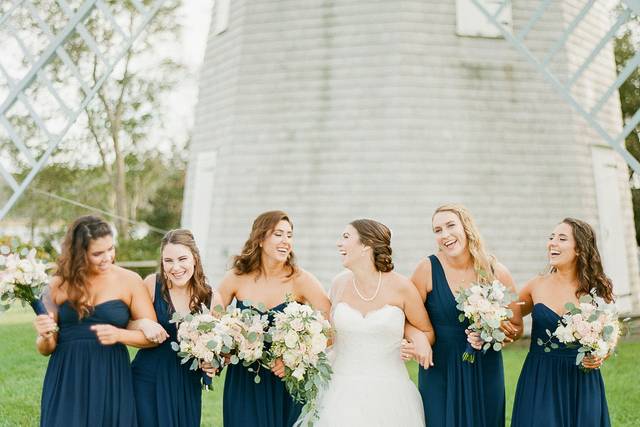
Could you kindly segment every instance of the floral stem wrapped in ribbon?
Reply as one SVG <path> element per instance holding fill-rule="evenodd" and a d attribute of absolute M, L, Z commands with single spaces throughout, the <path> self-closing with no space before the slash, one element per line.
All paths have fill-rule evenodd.
<path fill-rule="evenodd" d="M 580 297 L 578 305 L 571 303 L 564 304 L 567 311 L 558 322 L 558 326 L 554 332 L 545 330 L 549 338 L 546 342 L 538 337 L 537 344 L 545 347 L 544 351 L 549 352 L 553 349 L 559 349 L 559 344 L 554 339 L 570 348 L 578 348 L 575 364 L 584 372 L 593 371 L 583 365 L 584 358 L 588 355 L 604 358 L 613 352 L 621 332 L 617 309 L 613 303 L 608 303 L 596 295 L 594 290 L 591 294 Z"/>
<path fill-rule="evenodd" d="M 5 256 L 0 256 L 0 295 L 0 311 L 5 311 L 17 300 L 27 303 L 31 306 L 36 314 L 41 315 L 47 315 L 47 310 L 41 298 L 49 279 L 47 272 L 49 265 L 41 260 L 37 259 L 36 249 L 31 249 L 24 258 L 15 253 L 11 253 Z"/>
<path fill-rule="evenodd" d="M 495 351 L 500 351 L 503 347 L 503 343 L 506 338 L 505 334 L 500 328 L 501 322 L 507 320 L 513 316 L 512 310 L 508 306 L 517 299 L 516 295 L 507 289 L 503 284 L 496 280 L 488 284 L 474 284 L 470 287 L 461 289 L 455 299 L 457 303 L 457 309 L 461 311 L 458 321 L 463 322 L 468 318 L 469 323 L 468 329 L 473 332 L 477 332 L 484 343 L 481 351 L 485 352 L 491 348 Z M 476 351 L 468 342 L 465 351 L 462 356 L 462 360 L 471 363 L 475 362 Z"/>
<path fill-rule="evenodd" d="M 326 350 L 331 332 L 331 327 L 329 323 L 319 311 L 313 310 L 310 306 L 291 301 L 282 312 L 274 313 L 274 323 L 268 331 L 271 346 L 265 363 L 272 363 L 277 359 L 281 359 L 285 367 L 285 375 L 283 380 L 288 391 L 296 402 L 304 404 L 300 418 L 307 418 L 310 425 L 317 417 L 316 398 L 318 394 L 328 383 L 332 375 L 332 371 L 327 357 Z"/>

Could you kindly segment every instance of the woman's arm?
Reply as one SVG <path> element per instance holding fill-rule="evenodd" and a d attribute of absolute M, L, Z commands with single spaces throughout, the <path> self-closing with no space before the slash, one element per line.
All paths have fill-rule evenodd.
<path fill-rule="evenodd" d="M 144 318 L 156 322 L 157 318 L 149 294 L 144 285 L 140 276 L 130 271 L 126 270 L 118 273 L 122 275 L 121 280 L 126 281 L 130 292 L 129 307 L 132 319 L 136 320 Z M 109 324 L 100 324 L 90 327 L 96 334 L 101 344 L 108 345 L 119 343 L 139 348 L 147 348 L 157 346 L 157 343 L 152 342 L 147 339 L 142 331 L 118 328 Z"/>
<path fill-rule="evenodd" d="M 331 303 L 327 294 L 319 281 L 315 276 L 308 272 L 302 271 L 296 283 L 296 293 L 303 299 L 305 303 L 320 311 L 326 319 L 330 318 Z"/>
<path fill-rule="evenodd" d="M 518 300 L 519 298 L 521 316 L 523 317 L 528 315 L 532 313 L 533 307 L 533 301 L 532 292 L 536 282 L 538 281 L 538 278 L 534 278 L 525 284 L 521 290 L 520 289 Z"/>
<path fill-rule="evenodd" d="M 411 277 L 411 281 L 418 291 L 420 298 L 423 303 L 426 302 L 426 299 L 429 292 L 431 292 L 432 285 L 431 280 L 431 264 L 430 259 L 426 258 L 419 261 Z"/>
<path fill-rule="evenodd" d="M 405 336 L 411 341 L 415 348 L 415 355 L 419 363 L 426 369 L 433 365 L 433 356 L 431 347 L 435 340 L 434 330 L 422 300 L 418 291 L 408 279 L 401 288 L 401 294 L 403 297 L 403 302 L 404 310 L 407 321 L 405 324 Z"/>
<path fill-rule="evenodd" d="M 49 315 L 38 315 L 34 321 L 34 326 L 38 334 L 36 341 L 36 348 L 40 354 L 47 356 L 54 352 L 57 346 L 57 340 L 58 336 L 57 329 L 57 325 L 51 312 Z"/>
<path fill-rule="evenodd" d="M 224 308 L 228 307 L 235 296 L 237 292 L 237 276 L 233 270 L 229 270 L 225 275 L 221 281 L 216 292 L 213 294 L 218 296 L 218 302 Z M 215 306 L 213 303 L 212 305 L 213 309 Z"/>
<path fill-rule="evenodd" d="M 412 281 L 407 280 L 401 288 L 401 293 L 403 300 L 405 315 L 408 322 L 421 332 L 425 333 L 428 338 L 430 344 L 435 343 L 435 334 L 428 314 L 425 308 L 424 303 L 418 290 L 413 284 Z M 406 327 L 404 331 L 408 331 Z M 411 334 L 411 329 L 408 330 Z"/>
<path fill-rule="evenodd" d="M 155 343 L 163 343 L 169 336 L 163 327 L 158 323 L 150 319 L 144 318 L 132 320 L 127 324 L 127 330 L 142 331 L 148 341 Z M 152 302 L 155 294 L 156 278 L 156 274 L 154 273 L 146 277 L 143 283 L 147 291 Z"/>
<path fill-rule="evenodd" d="M 521 311 L 521 306 L 518 301 L 514 301 L 509 306 L 513 314 L 509 321 L 502 323 L 501 328 L 511 342 L 521 338 L 523 331 L 523 323 Z M 514 280 L 509 271 L 504 265 L 498 263 L 496 266 L 496 278 L 511 292 L 515 295 L 518 295 Z"/>
<path fill-rule="evenodd" d="M 58 333 L 57 318 L 57 313 L 50 312 L 46 315 L 37 315 L 34 321 L 34 326 L 38 334 L 36 341 L 36 348 L 40 354 L 47 356 L 54 352 L 57 346 Z M 58 276 L 54 276 L 51 280 L 48 286 L 48 290 L 51 304 L 55 304 L 55 297 L 63 280 Z M 50 306 L 49 308 L 53 310 Z"/>

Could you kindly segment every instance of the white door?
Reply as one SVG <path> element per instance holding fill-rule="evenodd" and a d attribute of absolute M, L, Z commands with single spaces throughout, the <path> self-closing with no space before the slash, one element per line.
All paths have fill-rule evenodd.
<path fill-rule="evenodd" d="M 613 281 L 614 291 L 617 297 L 617 305 L 619 310 L 628 313 L 631 309 L 631 300 L 628 263 L 624 229 L 624 221 L 622 213 L 618 163 L 615 158 L 617 154 L 610 148 L 602 146 L 593 146 L 592 153 L 600 229 L 598 237 L 599 247 L 603 260 L 605 272 Z"/>
<path fill-rule="evenodd" d="M 195 158 L 193 161 L 193 174 L 190 199 L 191 199 L 191 204 L 188 218 L 186 218 L 185 225 L 191 229 L 196 240 L 200 253 L 202 259 L 207 259 L 208 239 L 209 235 L 211 212 L 213 196 L 215 171 L 217 156 L 217 149 L 216 151 L 198 152 L 194 154 Z"/>

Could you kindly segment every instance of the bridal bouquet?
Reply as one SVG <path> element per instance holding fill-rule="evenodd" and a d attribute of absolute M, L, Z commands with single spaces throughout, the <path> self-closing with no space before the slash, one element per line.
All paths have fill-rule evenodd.
<path fill-rule="evenodd" d="M 282 359 L 285 367 L 285 375 L 283 380 L 288 391 L 296 401 L 304 404 L 300 418 L 310 415 L 314 420 L 317 416 L 316 399 L 317 393 L 329 383 L 332 372 L 326 353 L 326 349 L 331 331 L 330 324 L 319 311 L 314 311 L 310 306 L 291 301 L 282 311 L 274 314 L 274 325 L 267 331 L 272 342 L 266 362 L 271 363 L 277 359 Z"/>
<path fill-rule="evenodd" d="M 250 309 L 241 310 L 230 306 L 226 311 L 220 306 L 214 308 L 219 317 L 209 314 L 203 305 L 203 313 L 182 316 L 175 312 L 171 321 L 179 324 L 177 333 L 178 343 L 173 342 L 172 347 L 182 359 L 183 364 L 192 359 L 190 369 L 197 369 L 200 361 L 209 363 L 216 369 L 222 368 L 227 364 L 237 364 L 242 361 L 246 367 L 263 358 L 265 332 L 268 326 L 268 317 Z M 256 373 L 256 382 L 260 382 L 260 377 Z"/>
<path fill-rule="evenodd" d="M 576 357 L 576 363 L 584 372 L 588 372 L 592 369 L 584 368 L 583 361 L 586 355 L 593 355 L 599 358 L 603 358 L 613 351 L 621 332 L 620 324 L 618 318 L 618 313 L 613 303 L 607 303 L 601 298 L 593 294 L 581 296 L 578 305 L 568 302 L 565 306 L 568 312 L 558 321 L 558 326 L 554 332 L 546 331 L 549 338 L 546 342 L 539 338 L 537 344 L 545 346 L 545 353 L 557 348 L 559 344 L 551 342 L 552 337 L 571 348 L 578 347 L 578 353 Z"/>
<path fill-rule="evenodd" d="M 0 255 L 0 299 L 0 311 L 6 311 L 15 300 L 20 300 L 24 303 L 28 303 L 38 315 L 47 314 L 47 310 L 40 298 L 49 280 L 47 272 L 50 266 L 36 257 L 36 249 L 31 249 L 27 254 L 25 258 L 16 253 L 11 253 L 7 255 Z"/>
<path fill-rule="evenodd" d="M 501 322 L 508 319 L 514 315 L 508 305 L 517 299 L 516 295 L 508 290 L 503 284 L 496 280 L 490 284 L 474 284 L 468 288 L 461 289 L 455 299 L 457 303 L 457 309 L 461 311 L 458 321 L 463 322 L 468 318 L 469 322 L 468 330 L 479 333 L 481 338 L 484 342 L 482 349 L 483 353 L 491 348 L 495 351 L 501 351 L 506 335 L 500 328 Z M 475 350 L 468 344 L 461 360 L 471 363 L 475 363 Z"/>

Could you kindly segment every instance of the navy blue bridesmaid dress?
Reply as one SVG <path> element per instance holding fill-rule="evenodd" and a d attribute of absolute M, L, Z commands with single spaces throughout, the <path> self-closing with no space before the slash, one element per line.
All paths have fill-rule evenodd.
<path fill-rule="evenodd" d="M 142 427 L 146 426 L 169 427 L 175 426 L 186 427 L 199 427 L 201 418 L 201 401 L 202 395 L 201 370 L 189 370 L 190 363 L 182 365 L 176 351 L 171 348 L 171 341 L 177 342 L 177 331 L 176 324 L 169 322 L 173 314 L 173 310 L 161 294 L 161 284 L 156 274 L 154 306 L 158 322 L 169 333 L 169 338 L 155 348 L 140 349 L 132 362 L 133 382 L 137 409 L 138 425 Z"/>
<path fill-rule="evenodd" d="M 465 329 L 468 324 L 458 321 L 459 312 L 456 307 L 455 299 L 447 281 L 442 265 L 434 254 L 429 257 L 432 268 L 432 291 L 428 294 L 425 306 L 428 312 L 435 331 L 436 342 L 433 348 L 433 358 L 434 366 L 426 370 L 419 368 L 419 390 L 422 396 L 427 427 L 503 427 L 505 422 L 505 396 L 502 353 L 489 350 L 485 353 L 477 352 L 474 363 L 462 362 L 462 355 L 467 345 Z"/>
<path fill-rule="evenodd" d="M 290 427 L 295 423 L 300 414 L 302 406 L 294 401 L 286 389 L 283 381 L 266 368 L 260 368 L 261 383 L 255 384 L 254 379 L 255 375 L 240 364 L 228 366 L 226 373 L 223 400 L 223 413 L 224 427 Z M 271 310 L 280 311 L 284 309 L 287 303 L 282 303 Z M 238 308 L 248 308 L 242 302 L 238 301 Z"/>
<path fill-rule="evenodd" d="M 58 313 L 59 336 L 56 348 L 50 357 L 44 381 L 41 403 L 41 416 L 40 425 L 44 427 L 127 426 L 135 427 L 137 425 L 131 372 L 127 348 L 124 344 L 102 345 L 90 327 L 96 324 L 110 324 L 119 328 L 125 328 L 130 318 L 129 307 L 122 300 L 110 300 L 95 306 L 91 314 L 80 320 L 76 311 L 66 302 L 60 305 Z"/>
<path fill-rule="evenodd" d="M 532 427 L 536 426 L 555 427 L 610 427 L 610 422 L 603 380 L 600 371 L 582 372 L 575 363 L 577 348 L 568 348 L 556 340 L 552 340 L 560 346 L 545 354 L 544 347 L 537 344 L 538 337 L 547 342 L 546 329 L 552 331 L 556 329 L 560 316 L 543 303 L 535 303 L 532 312 L 532 326 L 530 350 L 525 360 L 518 382 L 512 416 L 512 427 Z"/>

